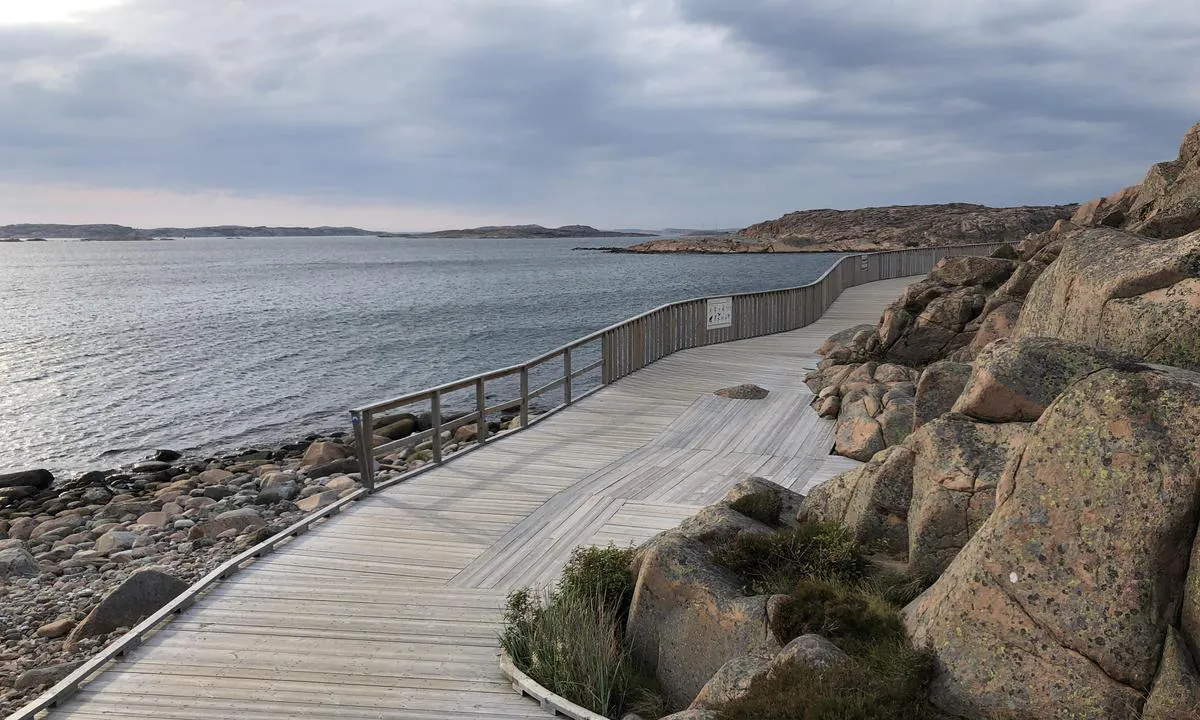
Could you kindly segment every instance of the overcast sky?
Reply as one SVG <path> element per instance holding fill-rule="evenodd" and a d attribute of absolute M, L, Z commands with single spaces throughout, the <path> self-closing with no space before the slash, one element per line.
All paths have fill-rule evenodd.
<path fill-rule="evenodd" d="M 325 0 L 0 0 L 0 222 L 114 222 L 144 226 L 210 224 L 348 224 L 394 230 L 515 222 L 586 223 L 604 227 L 741 226 L 797 209 L 959 201 L 996 205 L 1074 202 L 1137 183 L 1151 162 L 1173 158 L 1185 129 L 1200 120 L 1200 14 L 1192 0 Z"/>

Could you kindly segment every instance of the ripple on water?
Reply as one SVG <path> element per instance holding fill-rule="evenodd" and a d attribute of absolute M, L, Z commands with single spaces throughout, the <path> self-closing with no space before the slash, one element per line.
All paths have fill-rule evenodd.
<path fill-rule="evenodd" d="M 346 429 L 346 408 L 520 361 L 664 302 L 705 295 L 793 286 L 814 280 L 837 256 L 635 256 L 570 251 L 579 240 L 420 240 L 357 238 L 188 239 L 153 248 L 139 243 L 72 243 L 0 244 L 0 307 L 5 309 L 0 351 L 0 469 L 42 466 L 61 471 L 118 464 L 159 446 L 205 451 L 295 439 L 315 430 Z M 589 245 L 623 245 L 630 240 L 588 241 Z M 492 397 L 505 388 L 488 388 Z"/>

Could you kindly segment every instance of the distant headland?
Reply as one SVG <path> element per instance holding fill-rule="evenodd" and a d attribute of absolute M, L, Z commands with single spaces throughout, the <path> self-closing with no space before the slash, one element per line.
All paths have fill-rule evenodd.
<path fill-rule="evenodd" d="M 549 228 L 538 225 L 513 225 L 511 226 L 486 226 L 474 228 L 431 232 L 394 234 L 401 237 L 446 238 L 485 238 L 494 239 L 517 238 L 584 238 L 607 237 L 656 237 L 654 233 L 623 231 L 603 231 L 587 225 L 568 225 L 555 228 Z"/>
<path fill-rule="evenodd" d="M 1030 233 L 1046 231 L 1057 221 L 1070 218 L 1078 205 L 1036 206 L 996 208 L 964 203 L 876 207 L 851 210 L 816 209 L 789 213 L 777 219 L 756 224 L 732 233 L 700 233 L 651 240 L 628 248 L 604 249 L 609 252 L 654 253 L 783 253 L 806 252 L 866 252 L 967 243 L 1015 242 Z"/>
<path fill-rule="evenodd" d="M 147 240 L 172 238 L 233 237 L 312 237 L 367 236 L 412 238 L 571 238 L 614 237 L 655 237 L 652 233 L 621 231 L 603 231 L 587 225 L 569 225 L 553 228 L 535 225 L 487 226 L 464 229 L 414 233 L 384 232 L 352 227 L 334 227 L 330 226 L 308 227 L 222 225 L 183 228 L 179 227 L 139 228 L 115 224 L 25 224 L 0 225 L 0 238 L 18 242 L 22 238 L 85 238 L 91 240 Z"/>
<path fill-rule="evenodd" d="M 177 227 L 166 227 L 145 229 L 116 224 L 26 224 L 0 225 L 0 236 L 8 238 L 84 238 L 98 240 L 144 240 L 164 238 L 326 236 L 367 236 L 384 234 L 353 227 L 291 227 L 224 225 L 183 228 Z"/>

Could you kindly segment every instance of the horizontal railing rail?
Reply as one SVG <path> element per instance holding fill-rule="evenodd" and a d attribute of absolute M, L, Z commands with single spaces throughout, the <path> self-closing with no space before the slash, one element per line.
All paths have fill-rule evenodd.
<path fill-rule="evenodd" d="M 429 460 L 417 459 L 418 466 L 445 462 L 444 448 L 456 439 L 452 433 L 462 426 L 475 425 L 474 445 L 481 446 L 497 438 L 495 423 L 489 419 L 507 411 L 513 414 L 508 431 L 522 430 L 530 425 L 531 401 L 561 390 L 561 401 L 549 408 L 550 413 L 562 409 L 591 393 L 680 350 L 794 330 L 817 321 L 845 289 L 870 282 L 925 273 L 946 256 L 987 254 L 1008 243 L 986 243 L 844 255 L 811 283 L 797 287 L 705 297 L 669 303 L 606 327 L 519 364 L 482 373 L 351 410 L 352 427 L 362 481 L 369 491 L 404 480 L 395 476 L 382 486 L 375 482 L 381 458 L 428 444 Z M 376 438 L 375 431 L 403 416 L 387 413 L 427 402 L 427 427 L 398 440 Z M 469 412 L 447 416 L 445 401 L 448 395 L 474 389 Z M 488 405 L 488 384 L 506 380 L 509 388 L 516 386 L 516 396 L 499 403 Z M 532 374 L 556 367 L 551 377 L 542 377 L 531 388 Z M 417 468 L 385 462 L 381 466 L 404 471 Z"/>

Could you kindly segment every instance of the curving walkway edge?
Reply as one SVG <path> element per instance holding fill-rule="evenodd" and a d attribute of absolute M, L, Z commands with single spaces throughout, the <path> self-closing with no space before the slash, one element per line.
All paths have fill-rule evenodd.
<path fill-rule="evenodd" d="M 876 319 L 912 277 L 848 288 L 819 321 L 797 331 L 688 350 L 669 356 L 523 431 L 380 493 L 317 526 L 217 587 L 51 713 L 53 718 L 132 718 L 276 720 L 286 718 L 545 719 L 538 704 L 514 692 L 497 665 L 497 635 L 506 594 L 515 587 L 552 582 L 575 545 L 640 543 L 721 497 L 729 486 L 750 473 L 804 491 L 856 463 L 830 455 L 833 422 L 816 418 L 802 376 L 818 362 L 814 351 L 830 333 Z M 763 401 L 728 400 L 711 395 L 715 389 L 752 382 L 772 391 Z"/>

